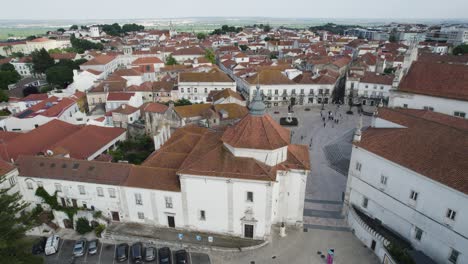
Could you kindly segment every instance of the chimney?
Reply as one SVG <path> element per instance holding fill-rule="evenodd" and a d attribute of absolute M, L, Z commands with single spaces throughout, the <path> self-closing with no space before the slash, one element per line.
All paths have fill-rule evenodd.
<path fill-rule="evenodd" d="M 357 127 L 353 137 L 353 143 L 359 143 L 361 141 L 362 131 L 362 116 L 361 114 L 359 122 L 358 127 Z"/>
<path fill-rule="evenodd" d="M 122 106 L 122 109 L 125 109 L 126 107 L 126 105 L 124 103 Z"/>

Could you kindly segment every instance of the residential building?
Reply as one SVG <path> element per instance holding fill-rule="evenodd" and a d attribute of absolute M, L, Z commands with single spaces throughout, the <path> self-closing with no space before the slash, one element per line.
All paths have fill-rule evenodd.
<path fill-rule="evenodd" d="M 468 65 L 459 64 L 416 61 L 411 66 L 408 72 L 402 79 L 397 89 L 391 91 L 389 106 L 414 109 L 425 109 L 449 115 L 463 118 L 467 118 L 468 108 L 468 79 L 464 76 L 468 76 Z"/>
<path fill-rule="evenodd" d="M 468 263 L 468 228 L 465 223 L 468 213 L 465 209 L 468 200 L 466 152 L 468 148 L 468 121 L 425 110 L 379 108 L 371 127 L 362 131 L 358 128 L 354 139 L 345 197 L 345 214 L 354 234 L 382 260 L 387 252 L 386 246 L 393 243 L 420 251 L 433 259 L 437 263 Z"/>
<path fill-rule="evenodd" d="M 179 73 L 178 80 L 178 88 L 179 98 L 184 98 L 196 103 L 203 102 L 207 102 L 208 96 L 211 91 L 220 91 L 226 89 L 231 89 L 232 91 L 236 91 L 236 82 L 228 76 L 228 75 L 217 68 L 214 68 L 208 72 L 183 72 Z"/>

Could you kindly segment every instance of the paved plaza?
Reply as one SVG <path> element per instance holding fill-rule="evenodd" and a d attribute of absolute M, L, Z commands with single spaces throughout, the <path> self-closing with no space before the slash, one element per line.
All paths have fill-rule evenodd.
<path fill-rule="evenodd" d="M 225 253 L 213 251 L 209 253 L 213 264 L 265 264 L 269 263 L 274 264 L 322 264 L 326 263 L 325 259 L 320 256 L 326 254 L 326 251 L 331 248 L 335 248 L 335 255 L 334 264 L 376 264 L 380 262 L 371 250 L 363 245 L 351 232 L 336 231 L 312 229 L 307 232 L 300 230 L 287 230 L 287 236 L 283 238 L 279 237 L 278 232 L 278 228 L 275 227 L 271 243 L 260 249 L 245 252 Z"/>

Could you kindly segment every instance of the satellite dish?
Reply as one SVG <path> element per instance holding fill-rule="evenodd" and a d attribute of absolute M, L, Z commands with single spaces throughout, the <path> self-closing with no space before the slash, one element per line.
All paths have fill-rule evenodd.
<path fill-rule="evenodd" d="M 47 150 L 46 152 L 47 156 L 52 156 L 54 154 L 52 150 Z"/>

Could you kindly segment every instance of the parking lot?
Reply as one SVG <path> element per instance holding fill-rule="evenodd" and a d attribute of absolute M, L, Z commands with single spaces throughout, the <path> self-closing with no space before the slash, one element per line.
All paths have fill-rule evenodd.
<path fill-rule="evenodd" d="M 78 257 L 73 257 L 73 249 L 75 241 L 71 240 L 60 240 L 59 250 L 55 255 L 45 256 L 45 263 L 50 264 L 79 264 L 83 263 L 92 264 L 109 264 L 118 263 L 115 259 L 115 250 L 117 245 L 113 244 L 99 243 L 97 254 L 91 255 L 86 252 L 84 256 Z M 189 252 L 191 263 L 196 264 L 211 264 L 209 256 L 205 253 Z M 148 246 L 152 246 L 158 248 L 156 245 L 143 243 L 145 247 Z M 171 248 L 173 254 L 181 248 Z M 130 264 L 132 262 L 130 259 L 121 263 L 126 263 Z M 157 263 L 156 259 L 155 261 L 145 263 Z"/>

